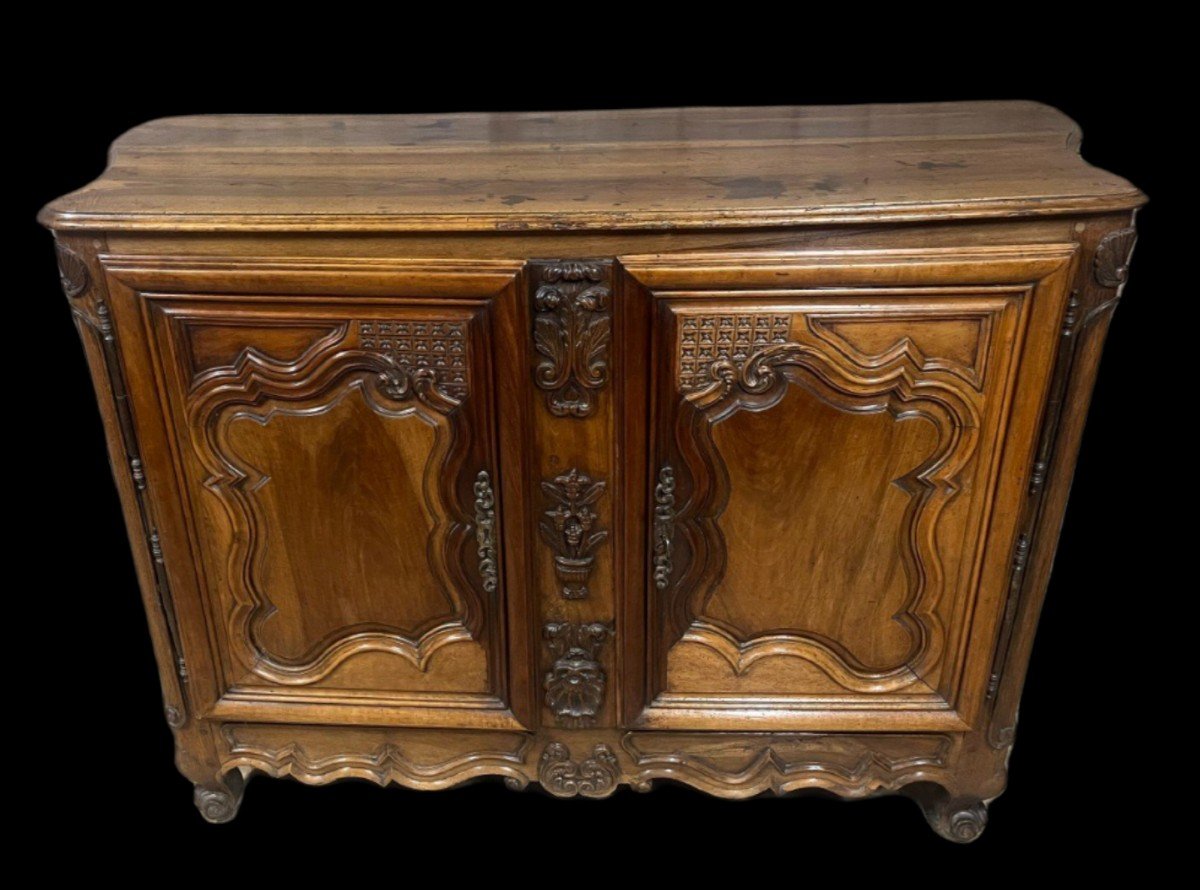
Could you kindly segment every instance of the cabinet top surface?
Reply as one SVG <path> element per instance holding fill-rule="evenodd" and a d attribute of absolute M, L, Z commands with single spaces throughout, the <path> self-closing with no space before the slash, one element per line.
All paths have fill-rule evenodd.
<path fill-rule="evenodd" d="M 1128 181 L 1088 165 L 1079 155 L 1081 131 L 1067 116 L 1048 106 L 1022 101 L 888 105 L 651 109 L 618 111 L 417 115 L 217 115 L 164 118 L 135 127 L 112 144 L 107 170 L 92 184 L 49 203 L 39 218 L 54 229 L 374 231 L 459 231 L 701 228 L 1017 216 L 1122 210 L 1143 204 L 1144 196 Z"/>

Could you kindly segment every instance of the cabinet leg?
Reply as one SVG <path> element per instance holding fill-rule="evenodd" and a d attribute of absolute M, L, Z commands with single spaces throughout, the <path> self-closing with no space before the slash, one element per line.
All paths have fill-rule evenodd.
<path fill-rule="evenodd" d="M 912 792 L 912 796 L 920 806 L 929 824 L 938 835 L 952 842 L 965 844 L 978 840 L 986 826 L 988 817 L 987 804 L 978 798 L 953 796 L 942 788 L 935 787 Z"/>
<path fill-rule="evenodd" d="M 241 773 L 235 770 L 218 777 L 213 782 L 195 783 L 194 802 L 201 815 L 206 821 L 216 824 L 229 822 L 236 816 L 241 803 L 244 785 L 244 779 Z"/>

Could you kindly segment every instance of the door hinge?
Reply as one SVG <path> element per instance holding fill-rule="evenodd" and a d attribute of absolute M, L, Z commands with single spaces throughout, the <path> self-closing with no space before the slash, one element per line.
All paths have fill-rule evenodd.
<path fill-rule="evenodd" d="M 138 491 L 145 491 L 146 487 L 146 480 L 143 463 L 139 458 L 134 457 L 130 459 L 130 466 L 132 479 Z"/>
<path fill-rule="evenodd" d="M 1031 539 L 1029 533 L 1021 533 L 1017 539 L 1011 564 L 1010 583 L 1001 628 L 1000 645 L 997 650 L 994 669 L 989 679 L 986 695 L 987 700 L 993 698 L 998 690 L 1001 678 L 1001 674 L 1012 627 L 1014 622 L 1025 570 L 1029 556 Z"/>
<path fill-rule="evenodd" d="M 155 585 L 161 607 L 166 623 L 171 645 L 176 661 L 176 667 L 181 683 L 187 683 L 188 679 L 187 667 L 183 658 L 179 629 L 169 585 L 160 535 L 156 527 L 151 526 L 148 538 L 149 547 L 154 564 Z"/>

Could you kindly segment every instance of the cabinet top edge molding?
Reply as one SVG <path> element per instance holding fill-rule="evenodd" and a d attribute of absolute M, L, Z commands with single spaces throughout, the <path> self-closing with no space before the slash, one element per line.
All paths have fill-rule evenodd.
<path fill-rule="evenodd" d="M 1081 129 L 1055 108 L 1027 100 L 943 103 L 390 115 L 205 115 L 162 118 L 134 127 L 111 145 L 107 170 L 94 182 L 47 204 L 38 219 L 54 230 L 231 231 L 538 231 L 763 227 L 835 223 L 948 220 L 1108 212 L 1135 209 L 1147 199 L 1132 183 L 1089 165 L 1080 155 Z"/>

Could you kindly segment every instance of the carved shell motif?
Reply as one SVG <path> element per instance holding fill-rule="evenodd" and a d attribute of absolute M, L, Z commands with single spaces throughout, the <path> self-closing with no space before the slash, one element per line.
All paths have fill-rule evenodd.
<path fill-rule="evenodd" d="M 1126 228 L 1109 233 L 1102 239 L 1097 247 L 1094 262 L 1094 270 L 1097 281 L 1103 286 L 1116 288 L 1124 284 L 1128 277 L 1128 269 L 1136 239 L 1136 229 Z"/>
<path fill-rule="evenodd" d="M 70 299 L 76 298 L 86 290 L 90 282 L 90 275 L 87 265 L 81 257 L 65 245 L 56 242 L 55 247 L 61 285 L 66 296 Z"/>

